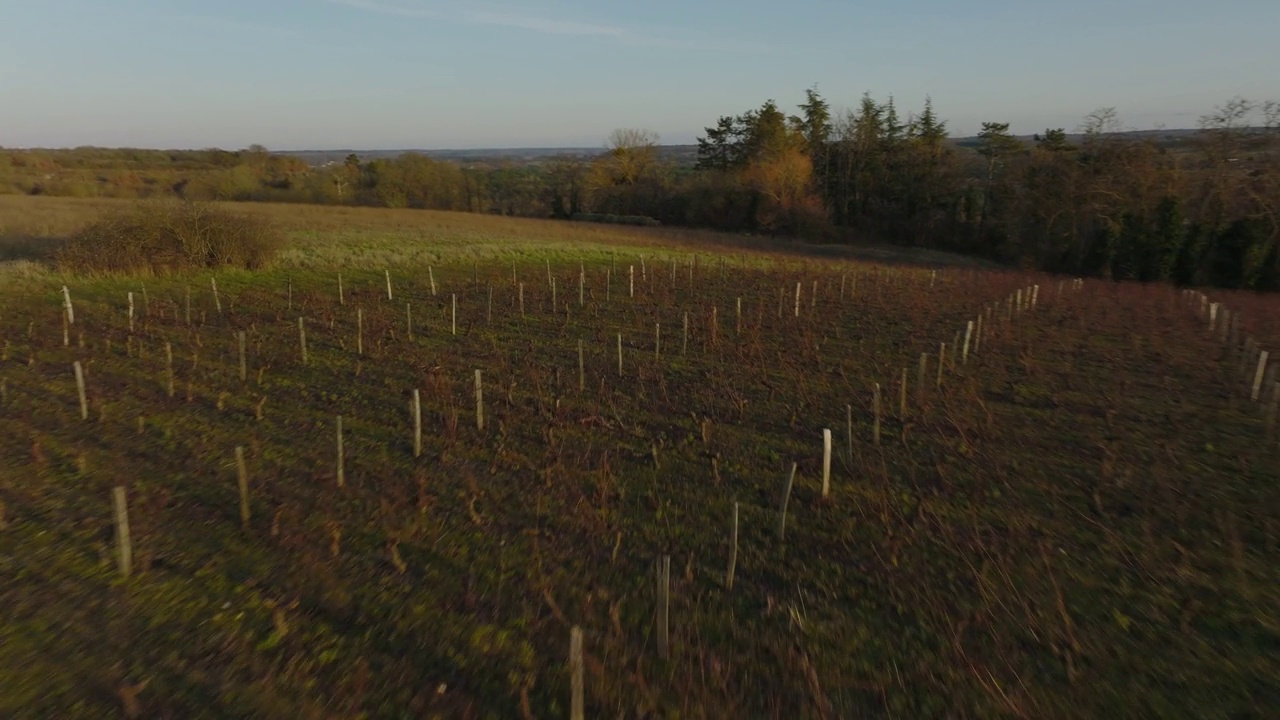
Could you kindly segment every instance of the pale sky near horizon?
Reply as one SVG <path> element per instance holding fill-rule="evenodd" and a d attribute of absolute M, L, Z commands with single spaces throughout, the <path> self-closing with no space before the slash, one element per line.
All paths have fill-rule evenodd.
<path fill-rule="evenodd" d="M 738 114 L 773 98 L 790 113 L 814 84 L 836 109 L 854 107 L 863 93 L 894 98 L 904 119 L 929 97 L 954 136 L 972 135 L 984 120 L 1010 122 L 1015 133 L 1028 134 L 1050 127 L 1074 128 L 1095 108 L 1115 106 L 1128 129 L 1194 127 L 1199 117 L 1235 96 L 1280 100 L 1280 3 L 1275 0 L 1079 0 L 1069 3 L 1034 0 L 865 0 L 857 2 L 726 0 L 540 0 L 500 3 L 392 0 L 0 0 L 0 147 L 109 146 L 236 149 L 258 142 L 273 150 L 601 146 L 613 128 L 632 127 L 657 131 L 664 143 L 689 143 L 721 115 Z"/>

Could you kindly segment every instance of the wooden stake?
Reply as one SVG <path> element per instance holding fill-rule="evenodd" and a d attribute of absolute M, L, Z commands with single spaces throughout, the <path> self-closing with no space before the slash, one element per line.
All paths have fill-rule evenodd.
<path fill-rule="evenodd" d="M 475 372 L 475 389 L 476 411 L 476 417 L 477 429 L 483 432 L 484 426 L 484 412 L 482 382 L 482 371 L 478 369 Z"/>
<path fill-rule="evenodd" d="M 64 299 L 64 307 L 66 311 L 66 316 L 69 324 L 74 324 L 74 310 L 72 301 L 68 287 L 65 285 L 61 287 Z"/>
<path fill-rule="evenodd" d="M 175 373 L 174 369 L 172 347 L 170 342 L 165 342 L 166 371 L 166 384 L 167 396 L 172 399 L 175 395 Z"/>
<path fill-rule="evenodd" d="M 1251 395 L 1252 401 L 1259 401 L 1264 375 L 1267 368 L 1270 352 L 1263 349 L 1259 356 L 1257 367 L 1254 376 Z"/>
<path fill-rule="evenodd" d="M 832 431 L 829 429 L 823 429 L 823 467 L 822 498 L 825 499 L 829 498 L 830 492 L 830 477 L 832 453 Z"/>
<path fill-rule="evenodd" d="M 83 368 L 80 361 L 75 361 L 73 365 L 74 372 L 77 385 L 82 420 L 88 421 L 89 413 Z"/>
<path fill-rule="evenodd" d="M 392 285 L 391 280 L 389 273 L 389 269 L 384 269 L 385 278 L 386 282 L 386 286 L 388 301 L 393 301 Z"/>
<path fill-rule="evenodd" d="M 903 368 L 901 375 L 900 388 L 899 419 L 905 421 L 907 417 L 908 403 L 907 405 L 908 391 L 908 372 L 907 368 Z"/>
<path fill-rule="evenodd" d="M 571 697 L 570 720 L 584 720 L 585 716 L 584 705 L 584 669 L 583 646 L 583 634 L 581 628 L 577 626 L 572 626 L 570 636 L 570 647 L 569 660 L 571 680 Z"/>
<path fill-rule="evenodd" d="M 579 282 L 579 303 L 580 307 L 585 306 L 585 271 L 580 269 Z"/>
<path fill-rule="evenodd" d="M 852 410 L 852 405 L 847 403 L 846 410 L 847 434 L 847 461 L 851 468 L 853 461 L 853 433 Z"/>
<path fill-rule="evenodd" d="M 243 528 L 248 529 L 250 520 L 250 511 L 247 467 L 244 456 L 244 448 L 238 445 L 235 449 L 235 458 L 237 469 L 240 500 L 240 514 Z"/>
<path fill-rule="evenodd" d="M 363 318 L 362 309 L 358 307 L 357 312 L 357 352 L 361 357 L 363 354 Z"/>
<path fill-rule="evenodd" d="M 240 330 L 237 334 L 238 343 L 239 369 L 240 381 L 243 383 L 247 382 L 247 368 L 246 345 L 246 333 Z"/>
<path fill-rule="evenodd" d="M 343 288 L 342 277 L 341 273 L 337 273 L 337 279 L 338 297 L 340 306 L 345 306 L 345 301 Z"/>
<path fill-rule="evenodd" d="M 413 327 L 412 318 L 411 303 L 406 303 L 406 336 L 409 341 L 413 341 Z"/>
<path fill-rule="evenodd" d="M 617 348 L 618 370 L 618 376 L 622 378 L 623 372 L 623 354 L 621 333 L 617 334 Z"/>
<path fill-rule="evenodd" d="M 634 298 L 634 265 L 629 266 L 629 297 Z"/>
<path fill-rule="evenodd" d="M 413 452 L 415 458 L 421 457 L 422 451 L 422 419 L 420 395 L 419 389 L 414 388 L 412 395 L 411 409 L 413 424 Z"/>
<path fill-rule="evenodd" d="M 132 560 L 132 549 L 127 507 L 126 492 L 124 486 L 115 486 L 112 494 L 116 536 L 118 568 L 122 576 L 127 579 L 131 576 Z"/>
<path fill-rule="evenodd" d="M 784 491 L 781 505 L 778 535 L 780 543 L 785 541 L 785 531 L 789 500 L 792 490 L 798 465 L 793 462 Z"/>
<path fill-rule="evenodd" d="M 962 352 L 962 364 L 967 365 L 967 361 L 969 354 L 970 345 L 975 325 L 973 321 L 968 321 L 965 331 Z"/>
<path fill-rule="evenodd" d="M 917 405 L 923 407 L 926 377 L 928 367 L 929 355 L 926 353 L 922 353 L 919 360 L 916 395 Z"/>
<path fill-rule="evenodd" d="M 211 278 L 211 283 L 213 298 L 214 298 L 216 311 L 221 315 L 222 311 L 218 290 L 217 291 L 216 279 Z"/>
<path fill-rule="evenodd" d="M 345 486 L 345 466 L 343 428 L 343 419 L 340 414 L 336 419 L 336 462 L 337 484 L 339 488 Z"/>
<path fill-rule="evenodd" d="M 453 335 L 456 335 L 456 324 L 457 310 L 456 293 L 451 295 L 451 331 Z"/>
<path fill-rule="evenodd" d="M 797 282 L 796 286 L 795 299 L 794 315 L 797 319 L 800 315 L 801 291 L 801 283 Z"/>
<path fill-rule="evenodd" d="M 881 392 L 880 383 L 874 384 L 873 405 L 874 420 L 873 429 L 873 441 L 876 446 L 880 445 L 881 429 Z"/>
<path fill-rule="evenodd" d="M 431 294 L 434 298 L 437 294 L 436 285 L 434 278 L 433 270 L 431 266 L 428 267 L 430 290 Z"/>
<path fill-rule="evenodd" d="M 726 589 L 732 591 L 735 579 L 738 550 L 739 508 L 739 503 L 735 501 L 733 505 L 730 544 L 730 552 L 726 576 Z"/>
<path fill-rule="evenodd" d="M 936 388 L 940 389 L 942 382 L 946 356 L 947 344 L 945 343 L 941 343 L 940 348 L 936 381 Z"/>
<path fill-rule="evenodd" d="M 304 322 L 304 318 L 300 317 L 298 319 L 298 328 L 300 344 L 300 353 L 301 361 L 304 366 L 308 364 L 307 346 Z"/>
<path fill-rule="evenodd" d="M 133 333 L 135 329 L 135 321 L 134 323 L 135 312 L 134 297 L 132 292 L 127 292 L 128 314 L 128 323 L 129 333 Z"/>
<path fill-rule="evenodd" d="M 581 393 L 585 391 L 585 371 L 584 344 L 582 338 L 578 342 L 578 354 L 579 376 L 579 392 Z"/>
<path fill-rule="evenodd" d="M 657 646 L 659 657 L 665 660 L 669 654 L 669 592 L 670 570 L 670 556 L 663 556 L 659 562 L 657 585 Z"/>
<path fill-rule="evenodd" d="M 660 356 L 661 340 L 660 327 L 660 323 L 655 322 L 655 359 Z"/>

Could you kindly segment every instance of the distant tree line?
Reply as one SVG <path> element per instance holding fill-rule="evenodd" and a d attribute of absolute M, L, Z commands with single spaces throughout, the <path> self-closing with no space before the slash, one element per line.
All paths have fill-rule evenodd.
<path fill-rule="evenodd" d="M 0 192 L 80 196 L 151 197 L 342 204 L 448 210 L 636 224 L 668 224 L 834 241 L 861 239 L 958 251 L 1047 270 L 1116 278 L 1269 290 L 1280 288 L 1280 103 L 1233 99 L 1202 118 L 1198 132 L 1169 139 L 1160 133 L 1125 133 L 1114 109 L 1102 108 L 1087 116 L 1076 133 L 1050 128 L 1030 139 L 1012 136 L 1007 123 L 987 122 L 972 141 L 954 141 L 927 97 L 919 110 L 903 116 L 895 101 L 864 96 L 854 108 L 838 112 L 813 88 L 791 115 L 771 100 L 740 114 L 720 117 L 698 140 L 696 164 L 683 166 L 664 161 L 655 133 L 634 129 L 615 130 L 601 154 L 521 164 L 509 161 L 453 163 L 415 153 L 365 161 L 355 155 L 319 167 L 255 146 L 239 151 L 171 151 L 83 148 L 71 150 L 0 150 Z"/>

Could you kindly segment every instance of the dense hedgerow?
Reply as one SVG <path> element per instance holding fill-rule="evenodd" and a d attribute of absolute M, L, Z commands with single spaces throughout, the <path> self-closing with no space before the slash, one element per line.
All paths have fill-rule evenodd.
<path fill-rule="evenodd" d="M 159 274 L 189 269 L 232 267 L 250 269 L 262 268 L 274 258 L 283 244 L 283 235 L 267 220 L 239 214 L 208 204 L 188 202 L 144 203 L 126 212 L 105 217 L 77 231 L 56 255 L 59 268 L 75 272 L 105 273 L 147 271 Z"/>

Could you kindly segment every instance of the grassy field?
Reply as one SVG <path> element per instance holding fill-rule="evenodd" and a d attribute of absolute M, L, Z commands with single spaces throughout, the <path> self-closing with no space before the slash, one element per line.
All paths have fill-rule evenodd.
<path fill-rule="evenodd" d="M 924 268 L 867 261 L 903 257 L 779 246 L 760 239 L 429 213 L 252 205 L 287 227 L 292 245 L 277 269 L 158 278 L 64 278 L 38 264 L 49 246 L 102 208 L 96 203 L 0 198 L 12 272 L 0 293 L 0 700 L 2 717 L 570 717 L 569 629 L 583 629 L 586 717 L 1263 717 L 1280 702 L 1280 578 L 1277 447 L 1262 404 L 1249 400 L 1242 354 L 1208 331 L 1197 301 L 1169 288 L 1074 281 L 977 267 Z M 1226 295 L 1246 331 L 1270 348 L 1274 298 Z M 111 501 L 117 486 L 127 495 L 133 574 L 121 577 Z M 656 566 L 670 561 L 667 653 L 662 653 Z M 823 498 L 823 429 L 834 431 L 829 494 Z M 412 391 L 421 396 L 422 448 L 415 457 Z M 727 580 L 735 502 L 739 519 L 734 582 Z M 243 448 L 248 494 L 240 495 L 235 448 Z M 75 323 L 64 324 L 62 284 L 72 295 Z M 84 420 L 72 366 L 86 372 Z M 982 317 L 964 359 L 965 327 Z M 476 407 L 476 371 L 482 371 L 482 424 Z"/>

